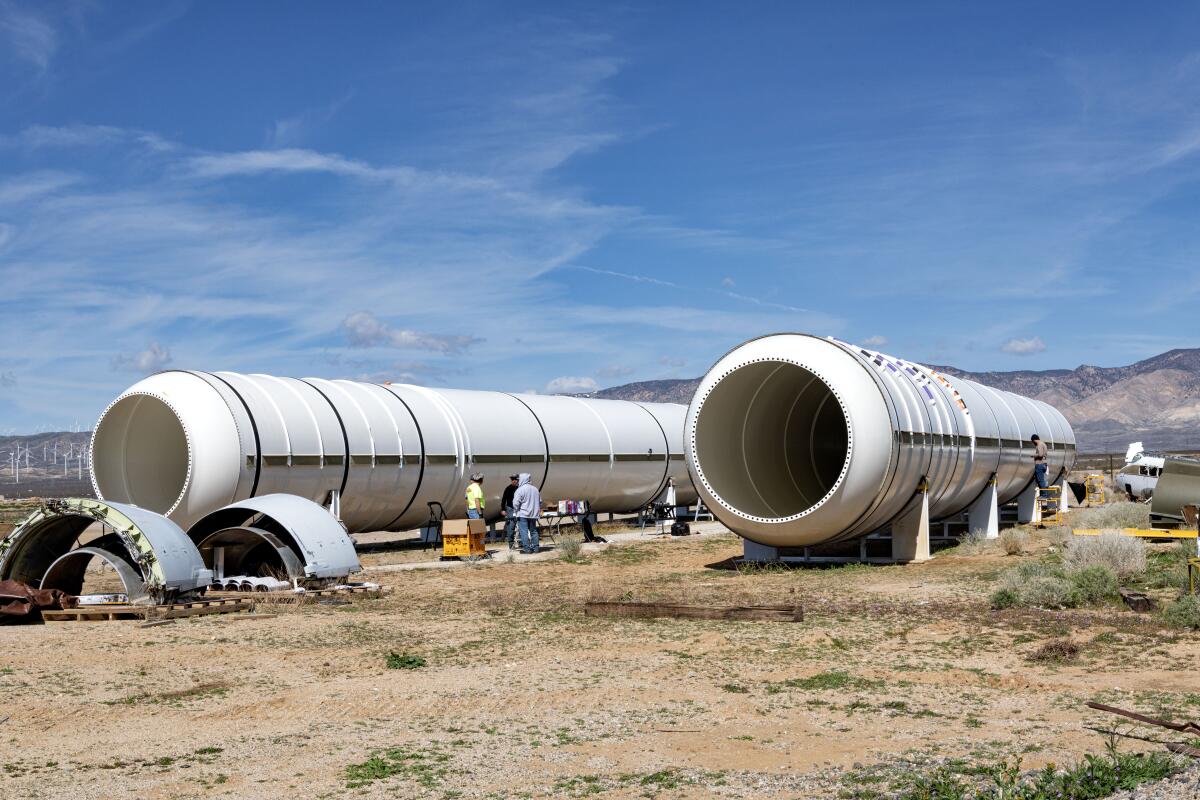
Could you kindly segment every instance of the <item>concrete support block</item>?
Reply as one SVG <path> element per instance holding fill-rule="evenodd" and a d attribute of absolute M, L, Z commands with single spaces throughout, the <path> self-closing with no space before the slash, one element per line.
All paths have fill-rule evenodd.
<path fill-rule="evenodd" d="M 929 539 L 929 505 L 927 492 L 921 492 L 919 499 L 911 509 L 893 523 L 891 529 L 893 560 L 907 562 L 923 561 L 931 559 Z"/>
<path fill-rule="evenodd" d="M 780 560 L 779 549 L 774 547 L 759 544 L 743 538 L 743 560 L 749 562 L 765 563 L 770 562 L 777 562 Z"/>
<path fill-rule="evenodd" d="M 993 477 L 981 496 L 973 503 L 968 512 L 968 527 L 971 535 L 981 535 L 988 539 L 998 538 L 999 532 L 999 513 L 997 488 Z"/>
<path fill-rule="evenodd" d="M 1070 488 L 1067 484 L 1067 482 L 1065 474 L 1058 484 L 1060 493 L 1060 510 L 1063 514 L 1069 511 L 1069 501 Z"/>
<path fill-rule="evenodd" d="M 1017 498 L 1018 515 L 1017 520 L 1019 524 L 1031 523 L 1035 524 L 1040 523 L 1041 518 L 1040 507 L 1038 500 L 1039 489 L 1035 481 L 1029 485 Z"/>

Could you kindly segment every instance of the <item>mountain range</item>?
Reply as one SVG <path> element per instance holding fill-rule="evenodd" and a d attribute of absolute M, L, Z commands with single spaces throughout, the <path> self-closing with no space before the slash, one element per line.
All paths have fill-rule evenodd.
<path fill-rule="evenodd" d="M 933 366 L 935 370 L 951 376 L 962 377 L 996 388 L 1039 399 L 1058 407 L 1073 425 L 1080 453 L 1123 453 L 1129 442 L 1141 440 L 1148 449 L 1191 451 L 1200 449 L 1200 348 L 1176 349 L 1127 366 L 1113 367 L 1080 366 L 1073 369 L 972 372 L 949 366 Z M 700 378 L 637 382 L 589 393 L 590 397 L 658 402 L 689 403 Z"/>

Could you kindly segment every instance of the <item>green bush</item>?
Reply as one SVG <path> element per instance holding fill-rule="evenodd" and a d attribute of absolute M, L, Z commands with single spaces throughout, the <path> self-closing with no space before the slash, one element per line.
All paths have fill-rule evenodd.
<path fill-rule="evenodd" d="M 1068 572 L 1054 564 L 1026 563 L 1006 572 L 1002 577 L 999 586 L 990 596 L 990 606 L 995 609 L 1020 607 L 1068 608 L 1091 604 L 1107 603 L 1119 598 L 1119 581 L 1111 568 L 1100 563 Z"/>
<path fill-rule="evenodd" d="M 1096 800 L 1109 797 L 1117 791 L 1134 789 L 1140 785 L 1163 779 L 1182 770 L 1185 766 L 1179 759 L 1166 753 L 1135 754 L 1112 752 L 1104 756 L 1088 755 L 1070 768 L 1062 769 L 1049 765 L 1034 773 L 1022 773 L 1019 757 L 989 766 L 968 768 L 940 767 L 930 772 L 909 774 L 888 788 L 896 800 L 1049 800 Z"/>
<path fill-rule="evenodd" d="M 1063 608 L 1077 605 L 1078 601 L 1074 588 L 1061 568 L 1054 565 L 1039 563 L 1025 563 L 1003 574 L 999 588 L 991 595 L 991 603 L 994 608 L 1008 608 L 1022 606 L 1033 606 L 1049 608 Z"/>
<path fill-rule="evenodd" d="M 1017 607 L 1021 605 L 1021 597 L 1017 590 L 1010 588 L 1001 588 L 993 592 L 990 598 L 990 604 L 992 608 L 997 610 Z"/>
<path fill-rule="evenodd" d="M 1173 588 L 1183 590 L 1187 585 L 1187 560 L 1196 554 L 1195 542 L 1190 540 L 1178 540 L 1176 547 L 1165 550 L 1152 551 L 1147 553 L 1148 565 L 1146 575 L 1137 582 L 1149 588 Z"/>
<path fill-rule="evenodd" d="M 1069 574 L 1069 580 L 1075 592 L 1078 604 L 1099 604 L 1120 599 L 1118 577 L 1108 566 L 1096 564 L 1073 572 Z"/>
<path fill-rule="evenodd" d="M 1035 578 L 1047 577 L 1065 579 L 1067 574 L 1059 565 L 1039 562 L 1031 562 L 1022 564 L 1005 574 L 1011 576 L 1013 580 L 1023 583 Z"/>
<path fill-rule="evenodd" d="M 392 669 L 403 669 L 407 670 L 418 669 L 426 666 L 426 659 L 420 656 L 406 653 L 397 653 L 393 651 L 387 654 L 385 663 L 387 668 Z"/>
<path fill-rule="evenodd" d="M 1185 595 L 1172 603 L 1163 610 L 1162 617 L 1165 623 L 1174 627 L 1195 629 L 1200 630 L 1200 595 Z"/>

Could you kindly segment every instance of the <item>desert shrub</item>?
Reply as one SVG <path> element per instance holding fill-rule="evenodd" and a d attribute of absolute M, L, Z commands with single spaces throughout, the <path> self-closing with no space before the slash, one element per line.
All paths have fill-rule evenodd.
<path fill-rule="evenodd" d="M 563 559 L 570 562 L 574 562 L 578 560 L 580 556 L 583 542 L 580 536 L 573 534 L 567 534 L 559 537 L 558 547 Z"/>
<path fill-rule="evenodd" d="M 959 537 L 956 551 L 961 554 L 973 555 L 981 553 L 989 547 L 990 543 L 986 536 L 985 532 L 981 530 L 971 531 Z"/>
<path fill-rule="evenodd" d="M 1022 564 L 1005 573 L 1005 579 L 1018 585 L 1035 578 L 1047 577 L 1065 579 L 1067 575 L 1060 565 L 1041 562 L 1032 562 Z"/>
<path fill-rule="evenodd" d="M 1200 595 L 1185 595 L 1172 603 L 1163 610 L 1162 617 L 1165 622 L 1173 627 L 1195 629 L 1200 630 Z"/>
<path fill-rule="evenodd" d="M 998 609 L 1018 607 L 1073 608 L 1082 605 L 1109 602 L 1119 597 L 1119 582 L 1114 572 L 1107 565 L 1097 564 L 1068 572 L 1056 565 L 1043 563 L 1025 563 L 1003 574 L 999 586 L 990 597 L 991 608 Z"/>
<path fill-rule="evenodd" d="M 1076 594 L 1076 598 L 1079 604 L 1097 604 L 1115 600 L 1119 598 L 1119 582 L 1115 573 L 1107 566 L 1100 564 L 1096 564 L 1074 571 L 1069 574 L 1069 579 Z"/>
<path fill-rule="evenodd" d="M 1096 800 L 1109 797 L 1121 790 L 1132 790 L 1140 785 L 1157 781 L 1184 770 L 1188 764 L 1168 753 L 1121 753 L 1114 750 L 1104 756 L 1086 755 L 1083 760 L 1067 768 L 1059 768 L 1052 764 L 1036 771 L 1022 772 L 1020 758 L 1007 759 L 992 765 L 974 766 L 969 770 L 942 765 L 931 772 L 907 771 L 889 787 L 887 796 L 902 800 L 982 800 L 986 798 L 1011 798 L 1015 800 Z M 1139 794 L 1137 796 L 1156 797 L 1160 794 Z M 885 796 L 881 793 L 869 796 Z"/>
<path fill-rule="evenodd" d="M 997 610 L 1017 607 L 1021 605 L 1021 597 L 1019 592 L 1011 588 L 1003 587 L 993 592 L 990 598 L 990 604 L 992 608 Z"/>
<path fill-rule="evenodd" d="M 420 668 L 426 666 L 426 659 L 420 656 L 407 653 L 399 653 L 392 651 L 387 654 L 385 664 L 388 669 L 398 669 L 411 670 Z"/>
<path fill-rule="evenodd" d="M 999 540 L 1001 547 L 1007 555 L 1019 555 L 1024 551 L 1028 538 L 1025 530 L 1021 528 L 1008 528 L 1000 533 Z"/>
<path fill-rule="evenodd" d="M 1054 527 L 1046 528 L 1041 531 L 1041 536 L 1050 544 L 1058 548 L 1065 548 L 1067 543 L 1072 537 L 1071 529 L 1066 527 L 1056 526 Z"/>
<path fill-rule="evenodd" d="M 1070 582 L 1061 578 L 1051 577 L 1035 577 L 1026 582 L 1020 591 L 1020 597 L 1023 605 L 1044 608 L 1069 608 L 1078 605 L 1078 599 L 1073 587 Z"/>
<path fill-rule="evenodd" d="M 1149 588 L 1174 588 L 1182 590 L 1187 586 L 1188 571 L 1187 566 L 1188 559 L 1196 555 L 1196 544 L 1189 540 L 1178 540 L 1175 547 L 1162 550 L 1148 550 L 1147 555 L 1148 565 L 1146 575 L 1138 582 Z"/>
<path fill-rule="evenodd" d="M 1144 542 L 1140 539 L 1116 533 L 1105 533 L 1098 536 L 1074 537 L 1067 545 L 1064 555 L 1064 563 L 1068 570 L 1080 570 L 1093 565 L 1107 566 L 1121 579 L 1127 579 L 1144 573 L 1147 567 L 1146 548 Z"/>
<path fill-rule="evenodd" d="M 1078 604 L 1077 595 L 1065 572 L 1059 566 L 1043 563 L 1026 563 L 1008 571 L 1002 576 L 1000 585 L 990 598 L 993 608 L 1008 608 L 1022 606 L 1034 606 L 1048 608 L 1059 608 L 1072 607 Z"/>
<path fill-rule="evenodd" d="M 1029 656 L 1029 660 L 1036 663 L 1062 664 L 1076 660 L 1080 653 L 1080 646 L 1069 639 L 1054 639 L 1044 643 Z"/>
<path fill-rule="evenodd" d="M 1130 502 L 1117 502 L 1091 508 L 1078 509 L 1072 513 L 1071 522 L 1076 528 L 1120 529 L 1128 527 L 1139 528 L 1148 528 L 1150 508 L 1147 504 Z"/>

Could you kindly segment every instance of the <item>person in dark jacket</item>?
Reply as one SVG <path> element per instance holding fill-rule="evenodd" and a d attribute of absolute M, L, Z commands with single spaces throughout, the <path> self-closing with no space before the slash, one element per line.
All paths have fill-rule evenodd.
<path fill-rule="evenodd" d="M 505 531 L 509 550 L 516 549 L 517 543 L 518 524 L 514 508 L 514 497 L 519 481 L 519 475 L 513 473 L 510 477 L 510 483 L 504 490 L 501 500 L 501 512 L 505 519 Z"/>

